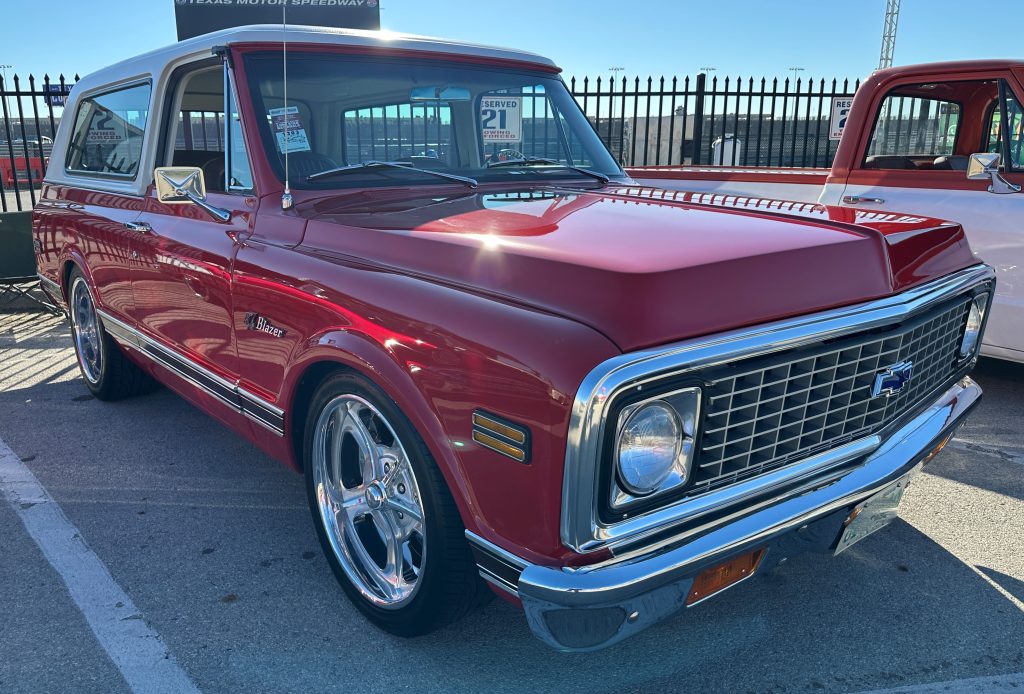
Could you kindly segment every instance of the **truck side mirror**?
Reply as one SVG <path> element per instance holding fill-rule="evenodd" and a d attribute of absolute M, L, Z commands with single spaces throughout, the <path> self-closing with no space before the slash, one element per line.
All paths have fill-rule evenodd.
<path fill-rule="evenodd" d="M 159 201 L 166 204 L 195 204 L 208 213 L 217 221 L 226 222 L 230 220 L 230 212 L 209 204 L 206 200 L 206 191 L 203 170 L 197 167 L 157 167 L 154 172 L 157 196 Z"/>
<path fill-rule="evenodd" d="M 1021 191 L 1021 186 L 1013 184 L 1006 180 L 999 172 L 1000 155 L 996 153 L 975 153 L 970 155 L 966 175 L 968 180 L 990 180 L 991 182 L 988 188 L 988 192 L 999 194 L 1016 193 Z"/>

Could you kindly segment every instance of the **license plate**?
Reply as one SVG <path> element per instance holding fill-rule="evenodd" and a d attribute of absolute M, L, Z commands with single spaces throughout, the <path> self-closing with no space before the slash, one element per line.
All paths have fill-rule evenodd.
<path fill-rule="evenodd" d="M 857 513 L 845 528 L 834 553 L 839 554 L 866 537 L 884 527 L 898 516 L 898 508 L 904 492 L 909 483 L 911 476 L 909 473 L 858 505 L 856 509 Z"/>

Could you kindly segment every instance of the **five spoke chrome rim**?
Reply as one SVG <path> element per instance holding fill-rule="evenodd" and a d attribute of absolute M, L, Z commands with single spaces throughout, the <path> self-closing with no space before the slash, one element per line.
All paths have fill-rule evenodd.
<path fill-rule="evenodd" d="M 95 384 L 99 381 L 101 372 L 101 337 L 100 328 L 93 301 L 86 282 L 83 277 L 76 277 L 71 288 L 71 320 L 77 355 L 84 377 L 91 383 Z"/>
<path fill-rule="evenodd" d="M 406 451 L 391 425 L 372 404 L 355 395 L 341 395 L 330 401 L 320 414 L 315 427 L 312 466 L 319 514 L 333 551 L 346 575 L 366 599 L 381 607 L 397 608 L 409 601 L 417 591 L 426 553 L 424 515 L 420 491 Z"/>

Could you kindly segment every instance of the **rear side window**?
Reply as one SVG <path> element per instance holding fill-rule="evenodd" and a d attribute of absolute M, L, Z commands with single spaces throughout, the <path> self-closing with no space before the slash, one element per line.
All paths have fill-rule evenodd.
<path fill-rule="evenodd" d="M 961 118 L 961 106 L 956 102 L 910 95 L 923 90 L 930 85 L 910 85 L 888 94 L 883 101 L 878 113 L 865 159 L 865 166 L 869 168 L 920 168 L 929 168 L 934 158 L 953 154 Z"/>
<path fill-rule="evenodd" d="M 150 107 L 151 85 L 143 84 L 83 99 L 79 107 L 66 160 L 66 167 L 69 172 L 129 178 L 133 179 L 137 176 L 141 160 L 143 140 Z"/>
<path fill-rule="evenodd" d="M 449 166 L 457 166 L 457 159 L 454 155 L 451 109 L 450 104 L 443 102 L 405 103 L 389 105 L 371 106 L 345 111 L 342 117 L 345 136 L 344 145 L 345 161 L 354 163 L 378 159 L 408 161 L 418 158 L 421 164 L 434 160 Z"/>

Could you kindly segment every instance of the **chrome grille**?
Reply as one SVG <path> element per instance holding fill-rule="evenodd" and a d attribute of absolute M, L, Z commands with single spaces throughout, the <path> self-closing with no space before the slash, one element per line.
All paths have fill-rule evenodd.
<path fill-rule="evenodd" d="M 704 373 L 706 414 L 692 495 L 752 477 L 880 430 L 916 405 L 954 375 L 958 369 L 958 351 L 969 308 L 970 297 L 962 297 L 955 302 L 904 323 L 792 351 L 772 358 L 757 357 Z M 913 363 L 913 377 L 898 395 L 870 397 L 876 373 L 905 360 Z"/>

